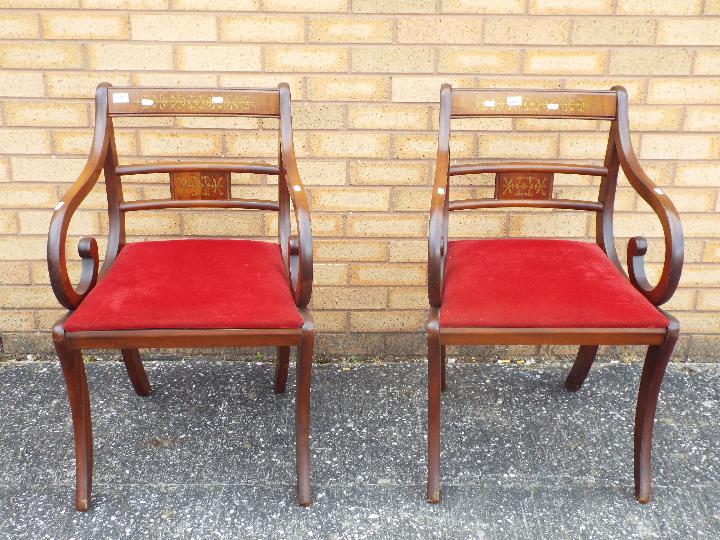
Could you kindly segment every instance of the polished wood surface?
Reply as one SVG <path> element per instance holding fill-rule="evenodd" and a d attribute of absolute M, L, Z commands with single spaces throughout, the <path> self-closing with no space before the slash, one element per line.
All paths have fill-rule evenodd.
<path fill-rule="evenodd" d="M 606 167 L 584 164 L 580 164 L 526 161 L 528 162 L 491 162 L 475 164 L 461 164 L 449 166 L 449 176 L 488 173 L 511 173 L 515 172 L 532 173 L 547 173 L 570 174 L 598 176 L 605 176 L 608 172 Z"/>
<path fill-rule="evenodd" d="M 450 151 L 449 146 L 452 103 L 452 90 L 450 84 L 442 84 L 440 95 L 440 110 L 437 157 L 433 188 L 431 195 L 431 201 L 428 240 L 428 265 L 427 269 L 429 301 L 431 308 L 439 308 L 442 301 L 445 259 L 447 253 L 449 218 L 449 173 Z"/>
<path fill-rule="evenodd" d="M 313 277 L 312 256 L 312 239 L 310 215 L 306 192 L 301 182 L 296 160 L 291 122 L 290 99 L 290 89 L 288 83 L 282 83 L 278 86 L 280 101 L 280 142 L 279 159 L 280 165 L 279 188 L 280 194 L 279 239 L 283 254 L 291 279 L 291 285 L 297 306 L 303 308 L 307 306 L 311 298 Z M 288 194 L 292 201 L 298 233 L 296 238 L 290 239 L 289 205 L 287 203 Z"/>
<path fill-rule="evenodd" d="M 99 267 L 97 244 L 95 238 L 83 237 L 78 246 L 78 252 L 82 260 L 81 275 L 77 289 L 71 284 L 67 268 L 66 251 L 67 230 L 74 212 L 96 183 L 100 174 L 107 163 L 111 136 L 111 125 L 107 119 L 107 85 L 100 85 L 96 91 L 95 102 L 96 111 L 95 128 L 90 154 L 85 165 L 78 178 L 57 204 L 51 220 L 47 248 L 47 256 L 50 281 L 53 291 L 60 304 L 66 308 L 74 310 L 96 283 Z"/>
<path fill-rule="evenodd" d="M 627 94 L 621 86 L 607 91 L 570 91 L 472 89 L 456 91 L 446 84 L 441 87 L 438 144 L 435 175 L 431 198 L 428 243 L 428 294 L 430 310 L 427 326 L 428 348 L 428 459 L 427 500 L 432 503 L 440 501 L 440 394 L 446 386 L 444 351 L 445 345 L 580 344 L 577 358 L 566 382 L 568 391 L 577 391 L 587 376 L 600 344 L 649 345 L 638 396 L 635 430 L 635 475 L 636 497 L 639 502 L 649 502 L 651 494 L 650 452 L 654 414 L 663 374 L 676 342 L 679 328 L 676 320 L 661 310 L 669 322 L 667 328 L 441 328 L 439 320 L 445 279 L 444 270 L 447 253 L 449 212 L 505 207 L 552 208 L 593 212 L 596 216 L 596 241 L 620 272 L 655 306 L 660 306 L 674 294 L 680 278 L 683 260 L 683 232 L 678 214 L 665 192 L 654 184 L 640 166 L 633 150 L 629 129 Z M 491 161 L 477 164 L 450 165 L 450 138 L 451 118 L 495 116 L 541 118 L 597 119 L 610 121 L 607 146 L 603 166 L 571 163 Z M 624 172 L 631 186 L 653 209 L 663 228 L 665 247 L 662 273 L 657 285 L 650 285 L 643 265 L 648 243 L 643 237 L 631 238 L 627 247 L 627 273 L 616 252 L 612 218 L 619 170 Z M 560 173 L 600 176 L 598 201 L 583 201 L 552 198 L 551 176 Z M 496 190 L 493 198 L 451 200 L 450 176 L 496 173 Z M 512 180 L 511 189 L 507 189 L 508 179 Z"/>
<path fill-rule="evenodd" d="M 441 434 L 441 397 L 443 386 L 443 359 L 438 312 L 437 308 L 431 308 L 431 312 L 427 326 L 428 366 L 428 380 L 427 447 L 427 475 L 426 498 L 428 502 L 439 503 L 441 495 L 440 456 L 441 448 L 440 444 Z"/>
<path fill-rule="evenodd" d="M 111 116 L 238 116 L 279 117 L 279 105 L 277 97 L 277 89 L 243 89 L 237 88 L 193 89 L 121 87 L 113 87 L 108 89 L 109 97 L 109 107 L 108 111 Z"/>
<path fill-rule="evenodd" d="M 175 161 L 173 162 L 162 162 L 139 164 L 131 164 L 118 166 L 115 170 L 116 174 L 120 176 L 143 174 L 161 173 L 165 173 L 185 171 L 192 171 L 196 172 L 205 171 L 219 171 L 241 173 L 248 173 L 270 175 L 279 175 L 279 169 L 278 165 L 259 163 L 229 162 L 215 162 Z"/>
<path fill-rule="evenodd" d="M 107 84 L 98 85 L 95 98 L 96 112 L 94 137 L 89 157 L 80 175 L 56 206 L 51 220 L 47 247 L 50 281 L 58 301 L 70 311 L 54 324 L 52 336 L 65 376 L 73 421 L 76 462 L 76 509 L 87 510 L 90 503 L 92 480 L 92 433 L 88 387 L 82 357 L 82 349 L 120 349 L 132 385 L 138 395 L 146 396 L 152 391 L 137 348 L 168 348 L 277 346 L 278 356 L 274 387 L 276 393 L 285 392 L 290 346 L 299 348 L 296 411 L 296 458 L 298 503 L 305 506 L 311 504 L 309 434 L 310 385 L 315 327 L 307 310 L 312 291 L 312 235 L 308 201 L 298 172 L 293 144 L 289 85 L 283 83 L 276 89 L 192 89 L 114 88 Z M 125 214 L 138 211 L 195 207 L 264 210 L 279 213 L 278 237 L 288 278 L 287 285 L 305 322 L 300 329 L 152 329 L 65 332 L 64 322 L 111 266 L 126 242 Z M 112 120 L 114 116 L 251 116 L 279 118 L 278 165 L 229 161 L 215 162 L 180 161 L 122 165 L 118 163 Z M 75 288 L 69 279 L 65 249 L 68 227 L 75 211 L 98 181 L 101 171 L 104 175 L 108 206 L 109 227 L 105 257 L 101 267 L 97 241 L 89 236 L 79 240 L 78 251 L 83 261 L 80 283 Z M 121 182 L 122 176 L 168 172 L 170 179 L 172 198 L 124 201 Z M 230 176 L 231 172 L 278 175 L 278 201 L 232 198 Z M 291 236 L 291 206 L 294 211 L 298 236 Z"/>
<path fill-rule="evenodd" d="M 465 345 L 576 345 L 592 344 L 605 345 L 617 344 L 636 345 L 647 345 L 663 343 L 667 329 L 647 328 L 472 328 L 441 328 L 440 333 L 442 344 Z"/>
<path fill-rule="evenodd" d="M 597 119 L 613 119 L 616 113 L 616 97 L 614 92 L 610 91 L 532 90 L 522 89 L 452 89 L 452 117 L 456 118 L 481 116 L 490 117 L 568 118 Z"/>
<path fill-rule="evenodd" d="M 78 331 L 65 334 L 65 341 L 75 348 L 80 349 L 100 348 L 117 349 L 127 348 L 133 346 L 141 348 L 161 348 L 165 347 L 182 348 L 209 347 L 234 347 L 270 345 L 274 346 L 297 345 L 302 337 L 299 329 L 217 329 L 195 330 L 149 329 L 147 330 L 93 331 L 84 332 Z"/>
<path fill-rule="evenodd" d="M 150 199 L 135 201 L 124 202 L 120 204 L 119 209 L 122 212 L 176 208 L 222 208 L 249 209 L 279 211 L 279 205 L 276 201 L 253 199 L 245 199 L 233 198 L 228 200 L 190 199 L 185 200 L 169 199 Z"/>
<path fill-rule="evenodd" d="M 673 317 L 668 315 L 669 323 L 667 334 L 663 343 L 649 347 L 644 361 L 638 394 L 634 428 L 634 471 L 635 497 L 641 503 L 649 503 L 652 497 L 652 440 L 658 396 L 664 375 L 679 335 L 679 322 Z"/>
<path fill-rule="evenodd" d="M 629 277 L 634 286 L 639 290 L 654 304 L 658 306 L 663 304 L 671 298 L 676 290 L 681 276 L 684 257 L 683 229 L 676 209 L 664 190 L 656 186 L 639 164 L 631 142 L 629 126 L 627 93 L 623 87 L 614 87 L 618 97 L 618 114 L 611 127 L 612 135 L 620 165 L 629 182 L 642 199 L 651 207 L 661 223 L 663 230 L 665 249 L 662 272 L 657 284 L 653 287 L 646 276 L 644 258 L 647 248 L 646 240 L 642 237 L 635 237 L 628 243 L 627 260 Z M 606 250 L 610 247 L 605 243 Z"/>
<path fill-rule="evenodd" d="M 579 210 L 603 212 L 603 204 L 596 202 L 562 199 L 488 199 L 473 199 L 455 200 L 449 202 L 449 211 L 477 209 L 484 208 L 520 207 L 537 208 L 552 208 L 572 210 Z"/>
<path fill-rule="evenodd" d="M 151 387 L 137 348 L 130 349 L 121 349 L 122 358 L 132 385 L 135 390 L 137 395 L 142 396 L 148 396 L 151 392 Z"/>
<path fill-rule="evenodd" d="M 228 200 L 230 197 L 231 183 L 230 173 L 223 171 L 170 171 L 170 179 L 171 197 L 176 200 Z"/>
<path fill-rule="evenodd" d="M 306 315 L 302 331 L 302 339 L 297 351 L 297 385 L 295 415 L 296 431 L 296 458 L 297 492 L 298 503 L 302 506 L 309 506 L 312 502 L 310 472 L 310 453 L 309 449 L 310 429 L 310 405 L 311 373 L 315 332 L 313 320 Z"/>
<path fill-rule="evenodd" d="M 579 349 L 576 359 L 565 381 L 565 388 L 569 391 L 574 392 L 580 389 L 585 380 L 596 357 L 599 346 L 594 344 L 592 345 L 582 345 Z"/>
<path fill-rule="evenodd" d="M 54 343 L 64 376 L 71 411 L 73 432 L 75 443 L 76 489 L 75 503 L 77 510 L 82 511 L 88 510 L 90 502 L 92 486 L 93 453 L 93 444 L 90 402 L 85 369 L 81 352 L 70 348 L 61 341 L 55 341 Z"/>
<path fill-rule="evenodd" d="M 286 346 L 277 347 L 277 354 L 274 381 L 274 392 L 277 394 L 285 393 L 288 374 L 290 353 L 290 347 Z"/>
<path fill-rule="evenodd" d="M 495 198 L 502 200 L 515 200 L 519 199 L 542 200 L 548 200 L 552 198 L 552 194 L 554 178 L 554 174 L 546 172 L 503 172 L 496 174 L 496 183 Z"/>

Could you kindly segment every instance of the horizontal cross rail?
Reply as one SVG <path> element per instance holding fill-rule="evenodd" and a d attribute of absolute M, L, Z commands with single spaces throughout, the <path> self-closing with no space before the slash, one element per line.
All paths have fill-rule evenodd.
<path fill-rule="evenodd" d="M 472 174 L 489 173 L 522 172 L 534 172 L 587 175 L 596 176 L 604 176 L 609 173 L 606 167 L 600 166 L 545 162 L 541 163 L 537 162 L 497 162 L 493 163 L 467 164 L 453 165 L 449 166 L 449 176 Z"/>
<path fill-rule="evenodd" d="M 215 171 L 245 173 L 263 174 L 272 175 L 279 175 L 279 167 L 273 164 L 230 162 L 158 162 L 160 163 L 137 164 L 133 164 L 117 166 L 115 171 L 117 175 L 123 176 L 130 175 L 160 173 L 178 172 L 189 171 L 196 172 Z"/>
<path fill-rule="evenodd" d="M 279 205 L 277 202 L 268 200 L 250 199 L 211 200 L 193 199 L 184 200 L 168 199 L 148 199 L 144 200 L 124 202 L 120 204 L 119 209 L 122 212 L 163 209 L 172 208 L 226 208 L 249 209 L 266 210 L 279 211 Z"/>
<path fill-rule="evenodd" d="M 553 208 L 591 211 L 602 212 L 604 204 L 597 202 L 563 199 L 465 199 L 461 200 L 449 201 L 449 211 L 489 208 L 514 207 Z"/>

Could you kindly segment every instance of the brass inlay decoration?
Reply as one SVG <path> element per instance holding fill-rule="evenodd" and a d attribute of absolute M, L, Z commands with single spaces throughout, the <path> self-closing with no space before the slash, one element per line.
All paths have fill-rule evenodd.
<path fill-rule="evenodd" d="M 548 199 L 552 198 L 553 173 L 498 173 L 496 180 L 496 199 Z"/>
<path fill-rule="evenodd" d="M 204 94 L 196 93 L 183 95 L 177 94 L 150 94 L 141 96 L 139 104 L 143 110 L 166 110 L 190 113 L 196 112 L 219 111 L 231 111 L 242 112 L 251 111 L 257 101 L 248 96 L 227 94 L 220 96 L 210 93 Z"/>
<path fill-rule="evenodd" d="M 226 200 L 230 198 L 230 173 L 226 172 L 170 172 L 171 186 L 171 194 L 173 199 L 180 200 Z"/>
<path fill-rule="evenodd" d="M 579 98 L 572 98 L 566 97 L 558 99 L 532 96 L 531 97 L 517 96 L 515 100 L 513 97 L 494 99 L 483 99 L 483 105 L 485 109 L 501 112 L 521 112 L 525 114 L 532 113 L 542 113 L 555 112 L 559 114 L 568 113 L 581 113 L 586 112 L 588 105 L 585 99 Z"/>

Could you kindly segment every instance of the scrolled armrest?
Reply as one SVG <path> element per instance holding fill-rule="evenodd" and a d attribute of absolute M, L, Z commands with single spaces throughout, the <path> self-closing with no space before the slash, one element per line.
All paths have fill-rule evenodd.
<path fill-rule="evenodd" d="M 97 280 L 99 265 L 98 249 L 96 239 L 89 237 L 82 237 L 78 244 L 78 252 L 82 261 L 80 281 L 77 288 L 73 286 L 68 274 L 65 248 L 68 228 L 72 217 L 75 211 L 97 180 L 99 171 L 88 176 L 82 175 L 56 207 L 50 225 L 47 248 L 48 269 L 52 288 L 60 304 L 69 309 L 75 309 L 94 286 Z"/>
<path fill-rule="evenodd" d="M 291 283 L 297 307 L 305 308 L 311 300 L 313 275 L 313 255 L 311 222 L 307 197 L 298 176 L 291 180 L 292 174 L 288 174 L 288 188 L 293 204 L 298 234 L 290 238 L 290 247 L 289 251 L 291 262 Z"/>
<path fill-rule="evenodd" d="M 65 248 L 68 228 L 74 212 L 94 186 L 103 168 L 109 145 L 108 125 L 106 120 L 107 102 L 107 85 L 103 84 L 98 87 L 96 94 L 96 123 L 91 151 L 85 166 L 77 179 L 55 207 L 48 232 L 47 253 L 48 269 L 52 288 L 60 304 L 71 310 L 76 308 L 97 282 L 99 263 L 97 242 L 94 238 L 84 237 L 79 241 L 78 252 L 82 260 L 81 275 L 77 289 L 73 286 L 68 274 Z"/>
<path fill-rule="evenodd" d="M 290 281 L 296 305 L 302 309 L 309 304 L 312 295 L 313 263 L 312 231 L 309 207 L 306 192 L 299 176 L 294 148 L 290 118 L 290 90 L 287 84 L 283 83 L 279 85 L 281 116 L 280 124 L 281 140 L 281 155 L 283 170 L 288 192 L 293 205 L 297 228 L 297 236 L 290 238 L 287 249 L 290 262 Z"/>
<path fill-rule="evenodd" d="M 435 174 L 431 202 L 428 236 L 428 260 L 427 279 L 429 303 L 433 308 L 439 308 L 442 302 L 444 279 L 445 262 L 447 255 L 448 240 L 449 208 L 448 194 L 449 186 L 449 143 L 451 103 L 451 85 L 443 84 L 441 88 L 440 101 L 440 115 L 438 145 Z"/>
<path fill-rule="evenodd" d="M 440 307 L 443 293 L 445 261 L 447 256 L 448 230 L 448 195 L 447 154 L 442 155 L 438 153 L 437 169 L 432 193 L 428 237 L 428 291 L 430 306 L 435 307 Z"/>
<path fill-rule="evenodd" d="M 657 284 L 653 287 L 647 278 L 644 259 L 647 249 L 647 241 L 644 237 L 638 236 L 630 239 L 627 250 L 628 275 L 631 282 L 649 301 L 658 306 L 668 301 L 676 290 L 681 276 L 684 254 L 684 243 L 682 225 L 676 209 L 664 191 L 656 186 L 643 170 L 635 154 L 630 137 L 628 116 L 627 95 L 623 87 L 613 87 L 618 96 L 615 141 L 621 167 L 633 188 L 650 206 L 661 222 L 664 235 L 665 252 L 662 272 Z"/>
<path fill-rule="evenodd" d="M 97 281 L 99 266 L 99 260 L 97 243 L 95 239 L 90 237 L 82 237 L 78 244 L 78 253 L 82 259 L 81 276 L 77 289 L 73 286 L 68 274 L 65 248 L 68 228 L 74 212 L 97 181 L 102 165 L 95 164 L 93 160 L 89 160 L 82 174 L 56 206 L 50 224 L 47 247 L 47 257 L 50 282 L 56 297 L 61 305 L 69 309 L 75 309 L 94 286 Z"/>

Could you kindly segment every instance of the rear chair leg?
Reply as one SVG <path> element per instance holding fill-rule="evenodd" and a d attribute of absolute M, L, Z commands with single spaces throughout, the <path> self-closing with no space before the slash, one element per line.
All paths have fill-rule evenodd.
<path fill-rule="evenodd" d="M 122 357 L 130 380 L 137 395 L 142 396 L 148 396 L 151 392 L 151 387 L 140 356 L 138 349 L 121 349 Z"/>
<path fill-rule="evenodd" d="M 55 347 L 60 361 L 64 376 L 71 410 L 75 445 L 76 469 L 76 508 L 80 511 L 86 511 L 90 504 L 92 484 L 93 450 L 91 415 L 88 389 L 85 370 L 81 352 L 77 350 L 72 350 L 63 342 L 55 342 Z"/>
<path fill-rule="evenodd" d="M 290 352 L 290 347 L 282 346 L 277 348 L 277 356 L 274 383 L 274 392 L 277 394 L 281 394 L 286 392 L 286 384 L 288 375 L 288 371 Z"/>
<path fill-rule="evenodd" d="M 644 364 L 639 388 L 635 420 L 634 441 L 634 464 L 635 496 L 639 503 L 649 503 L 652 497 L 652 467 L 651 462 L 653 429 L 657 403 L 662 380 L 676 343 L 679 331 L 679 326 L 676 320 L 671 319 L 666 340 L 663 345 L 649 346 Z"/>
<path fill-rule="evenodd" d="M 565 388 L 569 391 L 574 392 L 580 389 L 588 374 L 595 359 L 599 346 L 595 345 L 581 345 L 575 361 L 565 381 Z"/>
<path fill-rule="evenodd" d="M 440 420 L 442 377 L 442 352 L 437 321 L 431 321 L 428 325 L 427 341 L 428 345 L 428 461 L 426 501 L 437 504 L 440 500 Z"/>
<path fill-rule="evenodd" d="M 301 342 L 298 351 L 296 390 L 296 456 L 297 490 L 298 505 L 309 506 L 312 502 L 310 478 L 309 427 L 310 415 L 310 393 L 314 338 L 314 326 L 312 322 L 306 321 L 303 326 Z"/>

